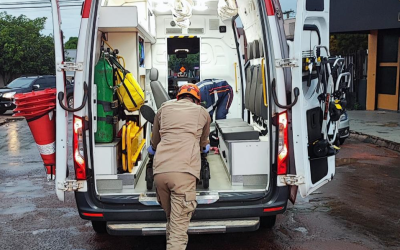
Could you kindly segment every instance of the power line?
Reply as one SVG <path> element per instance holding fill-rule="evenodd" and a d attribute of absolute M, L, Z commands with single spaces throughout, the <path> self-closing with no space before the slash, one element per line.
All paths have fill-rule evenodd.
<path fill-rule="evenodd" d="M 8 2 L 0 3 L 0 5 L 13 5 L 18 4 L 16 5 L 25 4 L 49 4 L 50 2 L 50 0 L 46 1 L 31 1 L 15 2 Z M 60 0 L 57 2 L 82 2 L 85 0 Z"/>
<path fill-rule="evenodd" d="M 9 9 L 28 9 L 45 8 L 49 8 L 52 6 L 34 6 L 30 7 L 10 7 L 4 8 L 0 7 L 0 11 L 2 9 L 6 10 Z M 82 7 L 82 5 L 61 5 L 60 8 L 71 7 Z"/>

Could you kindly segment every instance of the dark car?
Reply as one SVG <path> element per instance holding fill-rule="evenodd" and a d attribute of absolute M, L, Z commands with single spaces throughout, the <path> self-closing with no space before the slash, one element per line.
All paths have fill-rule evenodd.
<path fill-rule="evenodd" d="M 21 77 L 14 80 L 5 87 L 0 88 L 0 114 L 4 114 L 8 110 L 12 110 L 15 108 L 14 99 L 14 95 L 18 93 L 27 93 L 33 91 L 37 91 L 46 89 L 51 88 L 56 88 L 56 77 L 53 75 L 47 75 L 43 76 L 37 76 Z M 67 88 L 66 90 L 67 94 L 68 106 L 73 108 L 73 85 L 67 80 Z"/>

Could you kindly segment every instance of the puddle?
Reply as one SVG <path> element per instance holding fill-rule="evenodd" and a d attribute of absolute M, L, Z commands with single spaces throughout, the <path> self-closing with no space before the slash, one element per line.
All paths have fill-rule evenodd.
<path fill-rule="evenodd" d="M 342 158 L 340 159 L 336 159 L 336 162 L 338 166 L 346 165 L 356 163 L 358 163 L 359 159 L 349 158 Z"/>
<path fill-rule="evenodd" d="M 296 231 L 300 232 L 304 234 L 307 234 L 308 232 L 308 230 L 306 228 L 302 227 L 297 227 L 299 228 L 295 228 L 294 231 Z"/>
<path fill-rule="evenodd" d="M 398 127 L 398 125 L 399 127 L 398 122 L 390 122 L 383 124 L 377 126 L 386 127 Z"/>

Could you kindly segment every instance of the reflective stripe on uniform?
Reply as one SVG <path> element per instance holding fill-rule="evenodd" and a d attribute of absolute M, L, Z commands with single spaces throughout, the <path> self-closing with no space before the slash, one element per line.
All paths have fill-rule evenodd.
<path fill-rule="evenodd" d="M 53 142 L 49 144 L 41 145 L 37 144 L 38 149 L 40 154 L 43 155 L 50 155 L 54 153 L 55 153 L 56 145 L 55 147 L 55 142 Z"/>

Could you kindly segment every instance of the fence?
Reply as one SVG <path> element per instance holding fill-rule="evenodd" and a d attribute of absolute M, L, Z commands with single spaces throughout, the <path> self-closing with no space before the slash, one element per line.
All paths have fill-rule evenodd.
<path fill-rule="evenodd" d="M 348 106 L 349 109 L 365 109 L 366 97 L 366 87 L 367 69 L 368 59 L 367 50 L 361 50 L 349 53 L 341 56 L 345 59 L 345 64 L 347 68 L 351 63 L 353 66 L 351 72 L 351 84 L 349 92 L 347 96 Z"/>

